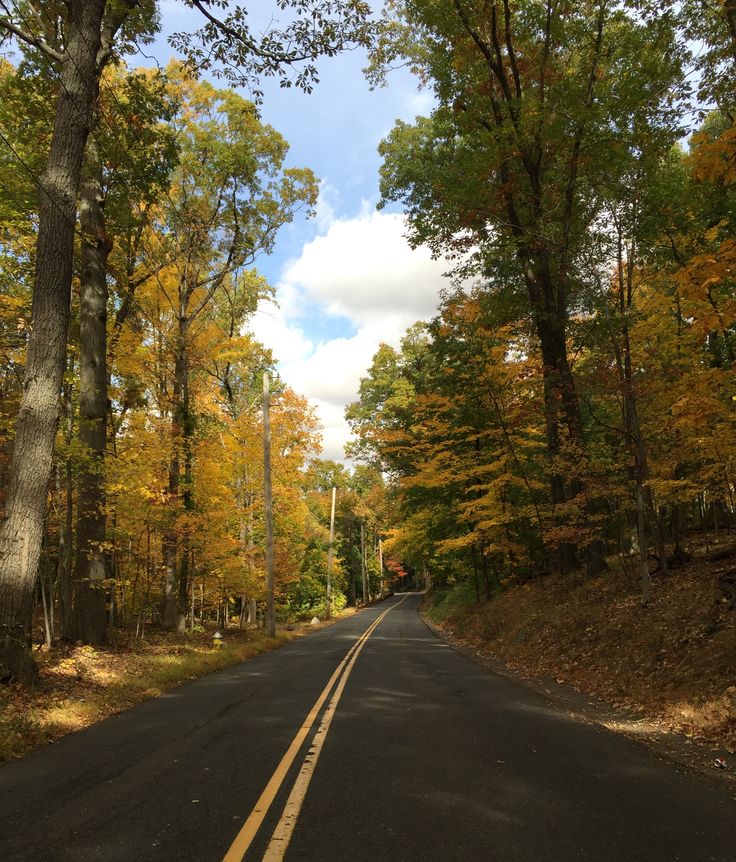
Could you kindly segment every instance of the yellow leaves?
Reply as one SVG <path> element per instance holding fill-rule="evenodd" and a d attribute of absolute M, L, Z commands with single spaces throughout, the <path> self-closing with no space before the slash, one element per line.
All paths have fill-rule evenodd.
<path fill-rule="evenodd" d="M 677 281 L 682 287 L 684 296 L 692 302 L 697 303 L 700 308 L 693 309 L 699 313 L 721 310 L 726 316 L 723 322 L 725 326 L 730 325 L 736 313 L 736 306 L 733 300 L 733 284 L 736 277 L 736 239 L 725 239 L 714 252 L 697 255 L 677 275 Z M 719 285 L 730 286 L 722 298 L 713 297 L 711 292 L 714 287 Z"/>
<path fill-rule="evenodd" d="M 736 182 L 736 125 L 732 125 L 715 138 L 711 137 L 707 131 L 696 133 L 692 138 L 692 171 L 695 179 L 702 182 L 719 183 L 730 185 Z"/>
<path fill-rule="evenodd" d="M 652 494 L 657 505 L 683 503 L 687 503 L 696 497 L 699 491 L 698 485 L 691 480 L 681 480 L 665 478 L 653 478 L 647 484 Z"/>
<path fill-rule="evenodd" d="M 0 293 L 0 317 L 10 320 L 17 317 L 24 309 L 26 305 L 26 300 L 22 297 L 16 296 L 6 293 Z"/>
<path fill-rule="evenodd" d="M 475 530 L 458 537 L 445 539 L 437 543 L 436 550 L 439 555 L 451 555 L 460 551 L 464 551 L 474 546 L 479 539 L 479 533 Z"/>

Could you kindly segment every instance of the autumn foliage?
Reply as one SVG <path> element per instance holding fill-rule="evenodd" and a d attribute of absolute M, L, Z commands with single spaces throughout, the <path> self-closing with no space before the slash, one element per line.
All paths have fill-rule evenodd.
<path fill-rule="evenodd" d="M 694 529 L 716 538 L 735 523 L 736 396 L 734 389 L 736 318 L 734 19 L 729 4 L 716 4 L 705 14 L 699 4 L 640 3 L 637 15 L 611 3 L 414 3 L 389 2 L 371 72 L 378 84 L 399 59 L 411 65 L 435 97 L 433 112 L 413 123 L 399 122 L 381 145 L 383 202 L 400 201 L 407 214 L 408 238 L 454 260 L 455 287 L 445 293 L 436 317 L 409 330 L 399 350 L 383 344 L 347 414 L 357 438 L 353 453 L 390 476 L 390 499 L 396 527 L 386 547 L 422 573 L 427 586 L 471 584 L 477 601 L 510 584 L 584 567 L 589 576 L 622 566 L 640 586 L 642 603 L 651 601 L 652 579 L 688 561 L 685 536 Z M 696 57 L 691 51 L 695 33 L 705 47 Z M 697 69 L 698 90 L 689 84 Z"/>

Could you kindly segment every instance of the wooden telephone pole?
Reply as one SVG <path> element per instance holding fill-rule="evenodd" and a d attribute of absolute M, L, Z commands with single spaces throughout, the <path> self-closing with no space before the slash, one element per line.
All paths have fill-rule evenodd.
<path fill-rule="evenodd" d="M 271 462 L 270 400 L 270 383 L 268 371 L 263 373 L 263 443 L 264 465 L 264 506 L 266 553 L 266 634 L 270 637 L 275 637 L 276 632 L 274 592 L 274 549 Z"/>
<path fill-rule="evenodd" d="M 326 619 L 331 619 L 331 581 L 333 557 L 334 529 L 335 513 L 336 491 L 336 487 L 333 485 L 332 492 L 329 543 L 327 566 L 326 599 Z"/>
<path fill-rule="evenodd" d="M 365 530 L 365 525 L 361 522 L 360 529 L 361 557 L 361 572 L 362 580 L 363 602 L 365 606 L 368 602 L 368 582 L 366 566 Z"/>
<path fill-rule="evenodd" d="M 382 599 L 384 592 L 384 580 L 383 561 L 382 544 L 382 540 L 380 537 L 378 540 L 379 568 L 380 578 L 380 595 Z"/>

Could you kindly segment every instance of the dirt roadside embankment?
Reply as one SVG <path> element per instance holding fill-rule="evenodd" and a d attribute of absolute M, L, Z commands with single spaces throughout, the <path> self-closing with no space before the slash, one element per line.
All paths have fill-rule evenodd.
<path fill-rule="evenodd" d="M 610 572 L 591 581 L 579 575 L 551 576 L 507 589 L 480 606 L 462 587 L 430 596 L 424 606 L 425 621 L 458 648 L 497 671 L 511 673 L 557 698 L 580 716 L 654 744 L 691 764 L 714 769 L 716 757 L 725 757 L 729 773 L 736 777 L 736 615 L 724 598 L 718 583 L 722 572 L 736 566 L 736 556 L 728 557 L 721 551 L 675 569 L 667 578 L 654 578 L 652 603 L 643 608 L 635 585 L 621 573 Z"/>

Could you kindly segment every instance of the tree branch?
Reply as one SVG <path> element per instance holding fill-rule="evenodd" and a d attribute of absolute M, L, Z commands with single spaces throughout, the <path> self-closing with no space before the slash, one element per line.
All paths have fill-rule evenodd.
<path fill-rule="evenodd" d="M 230 26 L 225 22 L 219 19 L 206 9 L 201 0 L 190 0 L 193 6 L 218 30 L 225 35 L 244 45 L 250 52 L 259 57 L 270 60 L 276 63 L 292 64 L 312 58 L 312 53 L 306 53 L 295 55 L 273 53 L 262 49 L 255 42 L 248 38 L 241 32 Z"/>
<path fill-rule="evenodd" d="M 65 55 L 51 47 L 43 38 L 34 36 L 27 33 L 4 17 L 0 17 L 0 28 L 4 29 L 11 33 L 22 41 L 42 51 L 50 58 L 55 61 L 60 62 L 64 60 Z"/>
<path fill-rule="evenodd" d="M 108 14 L 103 22 L 100 47 L 97 57 L 97 65 L 99 69 L 103 69 L 111 58 L 115 38 L 119 30 L 134 7 L 138 4 L 138 0 L 126 0 Z"/>

